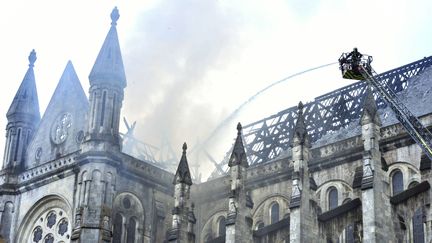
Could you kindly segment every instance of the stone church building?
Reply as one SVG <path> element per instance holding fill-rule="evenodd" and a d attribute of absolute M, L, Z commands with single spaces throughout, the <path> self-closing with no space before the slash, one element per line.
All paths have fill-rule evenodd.
<path fill-rule="evenodd" d="M 358 119 L 347 120 L 338 130 L 320 129 L 322 136 L 314 138 L 310 130 L 315 124 L 309 121 L 316 118 L 311 113 L 312 102 L 294 108 L 292 129 L 282 132 L 290 135 L 289 143 L 277 156 L 253 165 L 249 159 L 252 150 L 244 138 L 245 127 L 238 125 L 237 131 L 233 130 L 234 146 L 228 157 L 228 173 L 210 179 L 206 182 L 194 184 L 189 169 L 186 143 L 178 151 L 181 157 L 175 174 L 121 152 L 122 139 L 119 134 L 120 113 L 127 83 L 116 29 L 119 15 L 116 7 L 111 14 L 111 25 L 89 76 L 90 88 L 87 98 L 71 62 L 68 62 L 44 114 L 40 115 L 34 70 L 36 54 L 33 50 L 29 57 L 29 67 L 7 113 L 6 140 L 3 167 L 0 173 L 0 235 L 4 242 L 48 243 L 67 242 L 231 242 L 260 242 L 264 243 L 295 242 L 432 242 L 432 215 L 430 199 L 431 162 L 398 122 L 389 108 L 381 105 L 382 101 L 368 88 L 364 88 L 359 103 L 354 107 L 349 101 L 343 106 L 356 108 L 360 111 L 330 116 L 321 109 L 318 113 L 332 120 L 354 114 Z M 432 58 L 427 58 L 386 73 L 386 77 L 397 77 L 390 82 L 403 82 L 398 97 L 407 105 L 426 127 L 432 127 Z"/>

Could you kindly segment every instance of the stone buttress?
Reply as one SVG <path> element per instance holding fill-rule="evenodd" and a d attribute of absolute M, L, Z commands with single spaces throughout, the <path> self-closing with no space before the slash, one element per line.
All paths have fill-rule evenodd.
<path fill-rule="evenodd" d="M 298 106 L 298 116 L 294 131 L 291 148 L 292 147 L 293 172 L 292 179 L 292 190 L 290 202 L 290 242 L 294 243 L 305 242 L 315 242 L 318 238 L 318 225 L 315 205 L 312 202 L 314 198 L 313 193 L 310 188 L 310 177 L 308 169 L 308 163 L 310 155 L 310 139 L 307 133 L 303 112 L 303 104 L 300 102 Z"/>
<path fill-rule="evenodd" d="M 247 177 L 247 168 L 249 167 L 241 133 L 242 127 L 239 122 L 237 128 L 238 131 L 237 136 L 230 159 L 228 165 L 230 168 L 230 181 L 231 185 L 227 217 L 226 220 L 226 242 L 228 243 L 253 242 L 252 225 L 253 223 L 251 215 L 251 210 L 253 207 L 253 203 L 245 189 L 245 185 Z"/>
<path fill-rule="evenodd" d="M 391 221 L 391 208 L 388 187 L 385 182 L 386 177 L 385 173 L 381 167 L 381 153 L 379 149 L 380 133 L 381 123 L 372 91 L 368 88 L 365 100 L 363 106 L 363 112 L 360 120 L 360 124 L 362 128 L 362 137 L 364 150 L 363 157 L 363 174 L 361 184 L 362 193 L 361 196 L 362 203 L 363 237 L 363 242 L 390 242 L 394 239 L 393 229 Z"/>
<path fill-rule="evenodd" d="M 194 226 L 196 222 L 193 210 L 194 208 L 194 204 L 190 202 L 190 188 L 192 184 L 192 181 L 187 159 L 186 154 L 187 145 L 184 142 L 182 156 L 175 175 L 173 183 L 175 188 L 174 189 L 174 207 L 172 211 L 172 225 L 170 229 L 167 234 L 167 242 L 180 243 L 194 243 L 195 241 Z"/>

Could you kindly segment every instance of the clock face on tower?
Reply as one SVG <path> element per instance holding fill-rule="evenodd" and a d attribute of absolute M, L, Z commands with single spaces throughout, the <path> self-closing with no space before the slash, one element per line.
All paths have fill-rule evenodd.
<path fill-rule="evenodd" d="M 72 115 L 69 113 L 64 113 L 57 117 L 53 124 L 52 123 L 51 132 L 51 138 L 52 142 L 56 144 L 60 144 L 64 142 L 66 139 L 68 135 L 68 131 L 72 125 Z"/>

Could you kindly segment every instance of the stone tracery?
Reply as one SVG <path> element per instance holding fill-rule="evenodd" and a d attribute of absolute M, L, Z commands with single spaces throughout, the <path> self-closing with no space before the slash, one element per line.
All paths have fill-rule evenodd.
<path fill-rule="evenodd" d="M 43 212 L 40 216 L 38 216 L 36 221 L 32 227 L 32 232 L 29 236 L 27 242 L 32 243 L 41 243 L 63 242 L 69 242 L 71 235 L 71 227 L 70 222 L 63 210 L 59 208 L 52 208 L 47 211 Z"/>

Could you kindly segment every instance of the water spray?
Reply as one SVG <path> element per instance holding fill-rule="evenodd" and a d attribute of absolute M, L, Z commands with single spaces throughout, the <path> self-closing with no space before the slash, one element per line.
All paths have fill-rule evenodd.
<path fill-rule="evenodd" d="M 235 118 L 240 111 L 248 104 L 254 100 L 260 95 L 271 88 L 275 86 L 288 80 L 303 74 L 319 69 L 327 67 L 333 65 L 338 64 L 338 62 L 333 62 L 326 64 L 322 65 L 305 70 L 291 75 L 279 80 L 260 90 L 252 96 L 246 101 L 244 102 L 228 116 L 220 123 L 204 141 L 204 142 L 200 144 L 195 146 L 191 149 L 189 153 L 193 152 L 198 148 L 204 147 L 219 131 L 221 129 L 224 127 Z"/>

